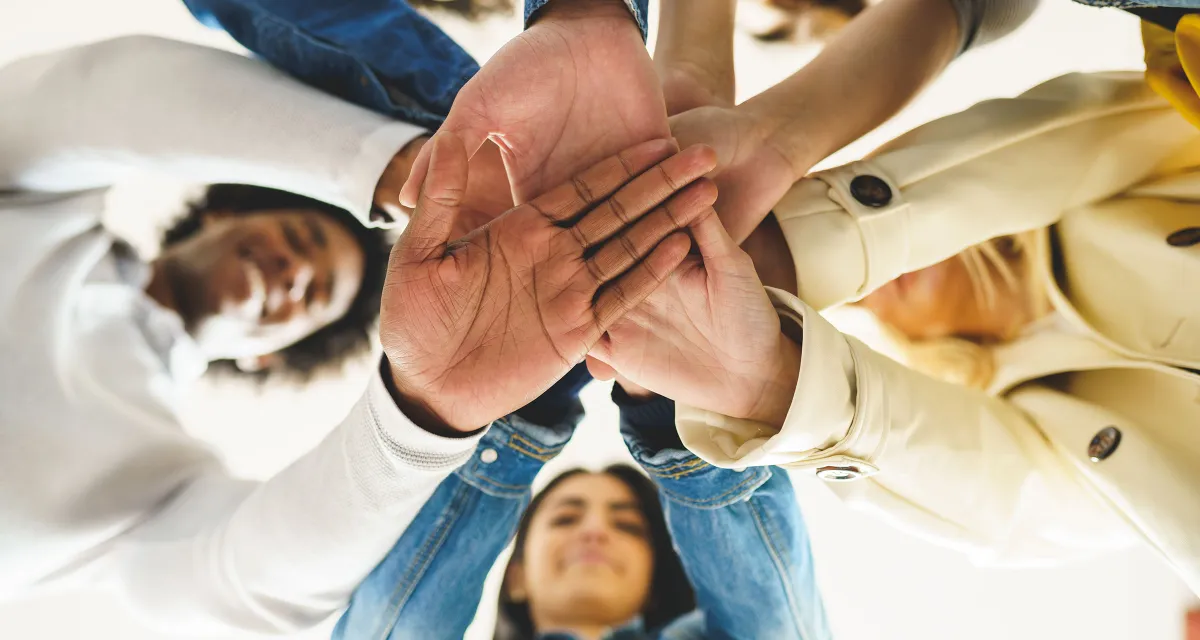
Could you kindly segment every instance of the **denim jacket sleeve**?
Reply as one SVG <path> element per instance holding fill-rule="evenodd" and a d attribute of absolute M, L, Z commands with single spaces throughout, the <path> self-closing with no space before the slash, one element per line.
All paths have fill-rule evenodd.
<path fill-rule="evenodd" d="M 441 124 L 460 88 L 480 69 L 474 59 L 453 40 L 403 0 L 341 0 L 335 3 L 317 0 L 183 0 L 193 15 L 208 26 L 224 29 L 243 46 L 284 71 L 310 85 L 364 107 L 434 130 Z"/>
<path fill-rule="evenodd" d="M 787 472 L 777 467 L 753 467 L 740 471 L 711 466 L 683 448 L 674 429 L 674 404 L 664 397 L 640 404 L 626 396 L 617 386 L 612 397 L 621 408 L 621 432 L 631 453 L 660 489 L 665 517 L 677 550 L 697 596 L 697 613 L 679 619 L 662 631 L 661 639 L 692 638 L 720 639 L 751 638 L 826 640 L 831 637 L 815 577 L 809 539 Z"/>
<path fill-rule="evenodd" d="M 333 640 L 406 640 L 416 638 L 461 638 L 475 616 L 487 574 L 515 533 L 519 519 L 530 499 L 530 486 L 543 465 L 561 451 L 584 415 L 577 393 L 590 378 L 581 364 L 531 405 L 492 424 L 470 459 L 439 486 L 392 549 L 353 594 L 348 609 L 335 627 Z"/>
<path fill-rule="evenodd" d="M 648 8 L 649 0 L 624 0 L 627 6 L 638 25 L 644 41 L 647 37 L 648 27 Z M 525 6 L 524 17 L 526 26 L 528 26 L 534 14 L 551 1 L 562 2 L 569 2 L 573 0 L 525 0 Z"/>

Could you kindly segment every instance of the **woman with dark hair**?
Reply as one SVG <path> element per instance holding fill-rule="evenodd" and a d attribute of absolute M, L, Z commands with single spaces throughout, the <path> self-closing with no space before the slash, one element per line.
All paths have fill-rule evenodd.
<path fill-rule="evenodd" d="M 610 628 L 637 616 L 646 628 L 657 629 L 695 609 L 695 597 L 670 536 L 655 485 L 641 471 L 629 465 L 617 464 L 595 473 L 577 468 L 556 476 L 534 497 L 520 519 L 498 602 L 496 640 L 515 640 L 538 637 L 536 619 L 545 620 L 545 609 L 554 611 L 556 603 L 571 606 L 577 622 L 594 622 L 607 616 L 616 618 L 615 624 L 600 624 Z M 543 560 L 557 551 L 570 553 L 571 528 L 587 530 L 584 535 L 594 538 L 607 535 L 617 541 L 611 554 L 595 548 L 583 550 L 580 555 L 590 554 L 592 563 L 607 561 L 609 555 L 623 559 L 622 572 L 562 571 Z M 611 597 L 590 612 L 574 606 L 581 596 L 605 592 Z M 534 614 L 535 600 L 540 609 Z M 544 601 L 553 598 L 553 605 Z"/>
<path fill-rule="evenodd" d="M 531 501 L 530 488 L 536 475 L 566 444 L 584 413 L 576 393 L 592 378 L 581 364 L 531 404 L 492 424 L 470 460 L 440 485 L 390 553 L 358 589 L 333 635 L 340 640 L 460 639 L 476 615 L 486 576 L 502 550 L 516 537 L 499 598 L 495 640 L 728 638 L 817 640 L 831 637 L 815 580 L 808 537 L 789 478 L 782 469 L 761 466 L 738 471 L 710 466 L 683 448 L 674 429 L 674 403 L 625 382 L 614 387 L 612 398 L 621 411 L 620 432 L 640 469 L 620 464 L 595 473 L 576 469 L 557 476 Z"/>

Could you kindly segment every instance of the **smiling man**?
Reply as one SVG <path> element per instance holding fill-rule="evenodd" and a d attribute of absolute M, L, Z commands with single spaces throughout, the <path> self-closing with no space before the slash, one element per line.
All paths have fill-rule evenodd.
<path fill-rule="evenodd" d="M 378 314 L 380 292 L 391 243 L 382 231 L 367 228 L 347 212 L 311 198 L 264 187 L 224 184 L 211 186 L 163 236 L 161 254 L 150 265 L 147 294 L 160 305 L 177 313 L 207 361 L 232 363 L 243 372 L 280 371 L 306 376 L 321 367 L 340 365 L 347 355 L 367 348 L 369 330 Z"/>

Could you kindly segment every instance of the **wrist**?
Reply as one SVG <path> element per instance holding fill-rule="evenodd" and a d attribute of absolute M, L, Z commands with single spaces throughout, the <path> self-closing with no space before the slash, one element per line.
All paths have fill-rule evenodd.
<path fill-rule="evenodd" d="M 801 350 L 799 338 L 793 339 L 781 331 L 780 336 L 780 347 L 775 350 L 776 356 L 771 368 L 772 374 L 767 382 L 758 402 L 744 418 L 769 425 L 777 430 L 782 428 L 791 407 L 799 375 L 801 360 Z"/>
<path fill-rule="evenodd" d="M 394 368 L 385 356 L 385 366 L 381 372 L 384 384 L 397 407 L 413 424 L 430 433 L 445 437 L 460 437 L 478 430 L 480 426 L 461 427 L 444 418 L 430 403 L 422 399 L 419 393 L 409 389 L 403 384 L 404 376 Z"/>
<path fill-rule="evenodd" d="M 811 168 L 837 149 L 829 136 L 824 133 L 829 127 L 813 126 L 813 122 L 825 122 L 817 117 L 829 117 L 807 101 L 800 101 L 790 104 L 776 104 L 767 96 L 759 95 L 734 108 L 753 123 L 754 140 L 771 149 L 786 161 L 791 168 L 791 179 L 796 182 L 806 176 Z"/>

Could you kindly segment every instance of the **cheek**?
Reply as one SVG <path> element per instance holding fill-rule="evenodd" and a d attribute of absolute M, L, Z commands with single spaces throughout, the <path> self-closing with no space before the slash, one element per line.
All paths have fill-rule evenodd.
<path fill-rule="evenodd" d="M 532 532 L 525 542 L 524 565 L 528 583 L 531 585 L 546 584 L 553 580 L 559 575 L 561 563 L 560 558 L 563 547 L 561 537 L 547 531 Z"/>
<path fill-rule="evenodd" d="M 643 540 L 632 540 L 629 544 L 621 549 L 621 554 L 626 560 L 625 566 L 627 574 L 631 580 L 636 580 L 637 583 L 648 587 L 654 571 L 654 558 L 653 553 L 648 542 Z"/>

